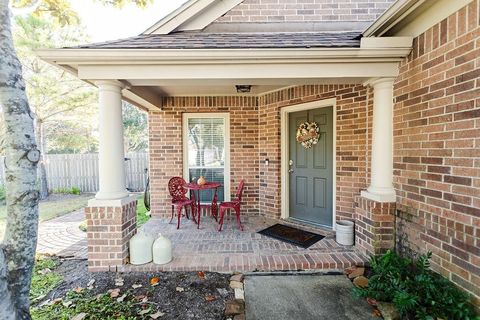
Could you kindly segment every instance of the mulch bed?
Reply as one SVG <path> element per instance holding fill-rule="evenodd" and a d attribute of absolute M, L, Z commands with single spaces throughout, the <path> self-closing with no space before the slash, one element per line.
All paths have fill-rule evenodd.
<path fill-rule="evenodd" d="M 230 274 L 186 272 L 125 273 L 102 272 L 94 273 L 88 273 L 86 260 L 60 260 L 55 272 L 63 276 L 63 282 L 53 290 L 43 299 L 34 304 L 38 305 L 48 299 L 52 300 L 64 297 L 67 292 L 79 287 L 86 288 L 91 279 L 95 280 L 94 284 L 91 289 L 93 295 L 105 293 L 110 289 L 120 288 L 121 292 L 129 290 L 135 295 L 149 295 L 149 301 L 155 302 L 159 310 L 166 314 L 159 319 L 200 319 L 204 320 L 211 319 L 226 319 L 224 314 L 226 301 L 234 299 L 234 291 L 229 287 Z M 158 285 L 151 287 L 150 282 L 152 278 L 159 278 Z M 123 278 L 123 286 L 115 285 L 115 279 Z M 142 284 L 140 288 L 131 288 L 135 284 Z"/>

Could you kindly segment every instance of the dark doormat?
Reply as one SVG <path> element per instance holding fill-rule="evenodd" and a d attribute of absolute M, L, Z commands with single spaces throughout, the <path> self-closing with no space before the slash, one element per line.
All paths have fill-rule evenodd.
<path fill-rule="evenodd" d="M 280 224 L 276 224 L 258 232 L 263 235 L 295 245 L 303 248 L 307 248 L 324 238 L 324 236 L 292 227 Z"/>

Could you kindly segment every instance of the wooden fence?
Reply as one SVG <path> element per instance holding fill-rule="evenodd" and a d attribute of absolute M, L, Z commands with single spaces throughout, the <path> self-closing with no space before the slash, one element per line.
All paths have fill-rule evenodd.
<path fill-rule="evenodd" d="M 94 192 L 98 191 L 98 154 L 62 154 L 50 155 L 44 156 L 47 175 L 48 185 L 50 190 L 76 187 L 85 192 Z M 148 158 L 146 153 L 131 153 L 126 155 L 125 168 L 126 166 L 126 181 L 128 189 L 134 191 L 143 191 L 145 188 L 146 176 L 145 169 L 148 168 Z M 0 157 L 0 185 L 4 185 L 4 157 Z"/>

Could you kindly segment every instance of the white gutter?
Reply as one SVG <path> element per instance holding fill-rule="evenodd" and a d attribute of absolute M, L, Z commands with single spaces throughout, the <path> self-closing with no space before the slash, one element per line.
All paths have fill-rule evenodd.
<path fill-rule="evenodd" d="M 368 40 L 362 39 L 361 48 L 303 48 L 281 49 L 43 49 L 36 52 L 39 57 L 46 61 L 58 64 L 106 64 L 119 63 L 130 64 L 153 63 L 158 64 L 167 63 L 186 64 L 194 62 L 209 63 L 233 63 L 237 64 L 245 61 L 262 63 L 274 61 L 278 62 L 283 60 L 290 61 L 311 60 L 309 61 L 321 60 L 325 62 L 332 61 L 358 61 L 362 59 L 385 61 L 400 60 L 410 53 L 413 40 L 409 37 L 396 37 Z"/>

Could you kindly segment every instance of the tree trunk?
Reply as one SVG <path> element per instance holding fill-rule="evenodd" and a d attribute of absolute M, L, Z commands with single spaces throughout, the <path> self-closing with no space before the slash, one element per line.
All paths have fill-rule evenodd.
<path fill-rule="evenodd" d="M 0 319 L 30 319 L 29 308 L 29 293 L 37 239 L 38 223 L 38 192 L 35 187 L 37 165 L 39 158 L 39 153 L 36 146 L 33 120 L 25 91 L 25 83 L 22 77 L 22 70 L 13 45 L 10 21 L 9 0 L 0 0 L 0 103 L 3 108 L 5 125 L 6 155 L 6 186 L 7 220 L 6 231 L 3 243 L 0 248 Z"/>
<path fill-rule="evenodd" d="M 39 148 L 40 154 L 40 159 L 38 165 L 37 173 L 39 184 L 40 193 L 39 194 L 39 200 L 43 200 L 47 198 L 49 194 L 48 187 L 47 175 L 44 160 L 44 155 L 46 147 L 45 142 L 44 129 L 44 125 L 42 119 L 41 121 L 37 116 L 36 123 L 37 143 Z"/>

